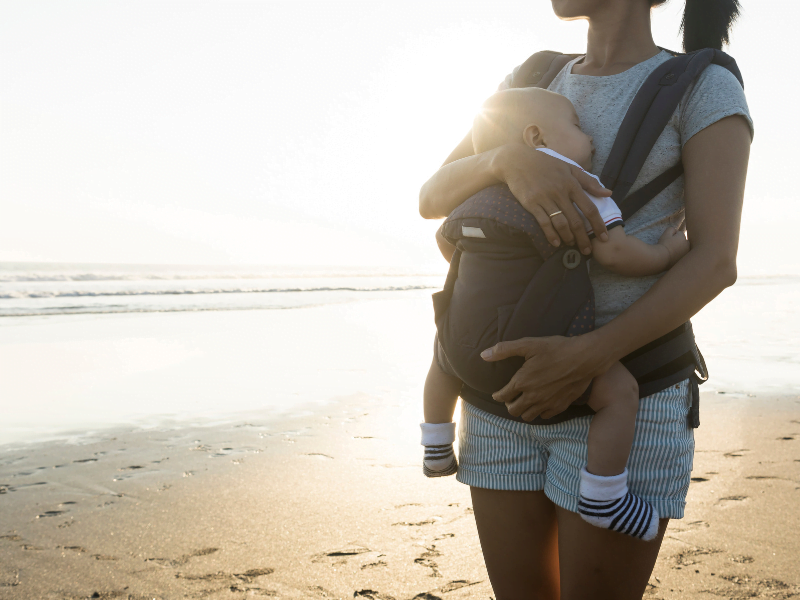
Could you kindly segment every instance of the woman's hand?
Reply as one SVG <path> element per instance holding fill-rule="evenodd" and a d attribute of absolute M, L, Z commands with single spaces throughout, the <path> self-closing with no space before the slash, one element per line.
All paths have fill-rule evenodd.
<path fill-rule="evenodd" d="M 558 247 L 562 241 L 571 245 L 576 244 L 585 255 L 591 254 L 591 246 L 583 221 L 573 204 L 577 205 L 589 221 L 596 235 L 603 241 L 607 240 L 607 230 L 597 208 L 584 192 L 601 197 L 611 196 L 611 192 L 601 185 L 585 171 L 521 143 L 509 143 L 497 149 L 493 162 L 499 179 L 507 184 L 518 201 L 534 216 L 551 244 Z M 550 217 L 553 213 L 561 211 L 557 215 Z"/>
<path fill-rule="evenodd" d="M 593 333 L 581 336 L 529 338 L 499 343 L 481 354 L 482 358 L 490 362 L 502 360 L 514 356 L 525 357 L 525 362 L 506 386 L 492 395 L 496 401 L 505 403 L 511 416 L 520 416 L 528 422 L 538 417 L 550 418 L 562 412 L 583 393 L 595 377 L 605 372 L 613 363 L 605 352 L 598 352 L 599 344 L 592 343 Z"/>
<path fill-rule="evenodd" d="M 583 211 L 599 238 L 605 241 L 607 235 L 605 225 L 596 208 L 583 191 L 596 196 L 609 196 L 611 192 L 602 187 L 596 180 L 580 169 L 520 143 L 509 144 L 475 155 L 473 150 L 472 135 L 470 131 L 437 171 L 420 189 L 419 210 L 422 217 L 428 219 L 444 218 L 468 198 L 485 188 L 498 183 L 506 183 L 523 206 L 534 215 L 551 244 L 558 246 L 562 241 L 569 244 L 577 243 L 582 252 L 588 255 L 592 250 L 581 218 L 573 205 L 573 201 Z M 562 211 L 551 219 L 549 215 Z"/>

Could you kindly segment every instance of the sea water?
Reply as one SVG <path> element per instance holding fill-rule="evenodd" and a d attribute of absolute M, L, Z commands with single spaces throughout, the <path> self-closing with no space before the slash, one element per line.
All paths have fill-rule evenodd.
<path fill-rule="evenodd" d="M 19 264 L 0 264 L 0 444 L 57 437 L 118 426 L 152 426 L 262 417 L 300 410 L 317 410 L 333 399 L 361 395 L 389 402 L 419 403 L 434 331 L 430 294 L 440 288 L 445 274 L 413 270 L 246 267 L 182 267 L 119 265 Z M 743 277 L 692 320 L 699 345 L 712 377 L 703 389 L 738 394 L 800 393 L 800 276 Z"/>

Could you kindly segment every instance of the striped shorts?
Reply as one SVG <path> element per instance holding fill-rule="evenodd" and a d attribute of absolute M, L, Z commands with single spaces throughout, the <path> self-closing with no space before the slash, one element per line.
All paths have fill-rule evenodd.
<path fill-rule="evenodd" d="M 462 401 L 462 414 L 459 427 L 459 462 L 457 480 L 470 486 L 501 490 L 532 491 L 544 490 L 547 497 L 561 507 L 576 513 L 579 497 L 580 470 L 587 464 L 587 439 L 591 416 L 580 417 L 554 425 L 532 425 L 498 417 Z M 628 462 L 629 479 L 628 484 L 630 491 L 652 503 L 663 518 L 682 518 L 693 464 L 694 442 L 693 430 L 687 425 L 687 416 L 691 401 L 691 385 L 686 381 L 640 400 L 636 421 L 634 442 Z"/>

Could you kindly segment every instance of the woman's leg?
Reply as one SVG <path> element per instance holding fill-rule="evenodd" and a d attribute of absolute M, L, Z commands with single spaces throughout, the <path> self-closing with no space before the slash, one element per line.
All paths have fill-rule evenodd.
<path fill-rule="evenodd" d="M 588 524 L 575 513 L 556 506 L 558 525 L 558 540 L 561 592 L 561 600 L 641 600 L 656 560 L 669 519 L 660 519 L 658 535 L 654 540 L 646 542 Z"/>
<path fill-rule="evenodd" d="M 558 529 L 555 505 L 540 491 L 508 491 L 471 487 L 473 507 L 484 558 L 495 595 L 496 600 L 559 600 L 559 576 Z"/>

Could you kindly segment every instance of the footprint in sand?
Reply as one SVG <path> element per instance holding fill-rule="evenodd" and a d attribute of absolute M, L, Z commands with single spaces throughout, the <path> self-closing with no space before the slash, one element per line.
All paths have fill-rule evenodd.
<path fill-rule="evenodd" d="M 756 598 L 775 597 L 787 598 L 796 595 L 792 591 L 786 596 L 786 590 L 789 590 L 791 586 L 782 581 L 772 578 L 762 579 L 758 579 L 746 574 L 720 574 L 718 577 L 734 587 L 730 588 L 719 587 L 708 591 L 714 595 L 741 598 Z M 776 596 L 776 593 L 781 595 Z"/>
<path fill-rule="evenodd" d="M 382 560 L 377 560 L 379 561 L 364 564 L 359 568 L 362 570 L 372 569 L 373 568 L 388 567 L 388 563 Z"/>
<path fill-rule="evenodd" d="M 171 567 L 183 566 L 190 560 L 196 557 L 209 555 L 215 553 L 220 550 L 217 548 L 203 548 L 181 556 L 176 559 L 160 558 L 157 557 L 153 558 L 146 558 L 144 562 L 153 562 L 162 566 Z"/>
<path fill-rule="evenodd" d="M 443 519 L 440 517 L 434 517 L 429 519 L 421 521 L 415 522 L 406 522 L 406 521 L 394 523 L 393 522 L 392 526 L 421 526 L 434 524 Z"/>
<path fill-rule="evenodd" d="M 368 589 L 354 591 L 353 598 L 365 598 L 369 600 L 396 600 L 392 596 Z"/>
<path fill-rule="evenodd" d="M 669 532 L 674 533 L 681 533 L 689 531 L 695 531 L 699 529 L 708 528 L 710 527 L 710 524 L 701 520 L 683 523 L 679 521 L 673 523 L 677 523 L 674 525 L 670 522 Z"/>
<path fill-rule="evenodd" d="M 697 483 L 709 481 L 709 479 L 704 477 L 692 477 L 690 482 Z"/>
<path fill-rule="evenodd" d="M 445 585 L 437 590 L 443 593 L 447 593 L 459 589 L 479 584 L 482 581 L 477 581 L 471 582 L 467 580 L 454 580 Z"/>
<path fill-rule="evenodd" d="M 730 561 L 741 564 L 747 564 L 755 562 L 755 560 L 753 557 L 744 555 L 735 555 L 730 557 Z"/>
<path fill-rule="evenodd" d="M 174 576 L 177 578 L 193 581 L 240 581 L 246 583 L 252 583 L 256 578 L 267 575 L 272 574 L 275 569 L 267 568 L 251 569 L 242 573 L 228 573 L 220 571 L 208 574 L 197 575 L 178 573 Z"/>
<path fill-rule="evenodd" d="M 672 568 L 679 568 L 700 563 L 703 559 L 699 557 L 720 553 L 721 551 L 717 549 L 697 547 L 685 550 L 671 557 L 675 560 L 677 566 Z"/>
<path fill-rule="evenodd" d="M 437 551 L 435 545 L 426 548 L 426 551 L 413 561 L 415 563 L 431 569 L 430 577 L 443 577 L 439 571 L 437 563 L 432 559 L 436 557 L 441 556 L 441 552 Z"/>
<path fill-rule="evenodd" d="M 740 450 L 736 450 L 728 452 L 724 454 L 724 457 L 729 458 L 736 458 L 744 456 L 744 453 L 749 452 L 749 449 L 738 449 Z"/>
<path fill-rule="evenodd" d="M 749 499 L 749 496 L 738 495 L 719 498 L 716 504 L 723 508 L 725 508 L 743 503 Z"/>
<path fill-rule="evenodd" d="M 312 563 L 327 562 L 327 559 L 338 559 L 334 564 L 342 564 L 346 563 L 348 557 L 374 552 L 370 548 L 357 545 L 353 545 L 344 548 L 316 554 L 311 557 Z"/>

